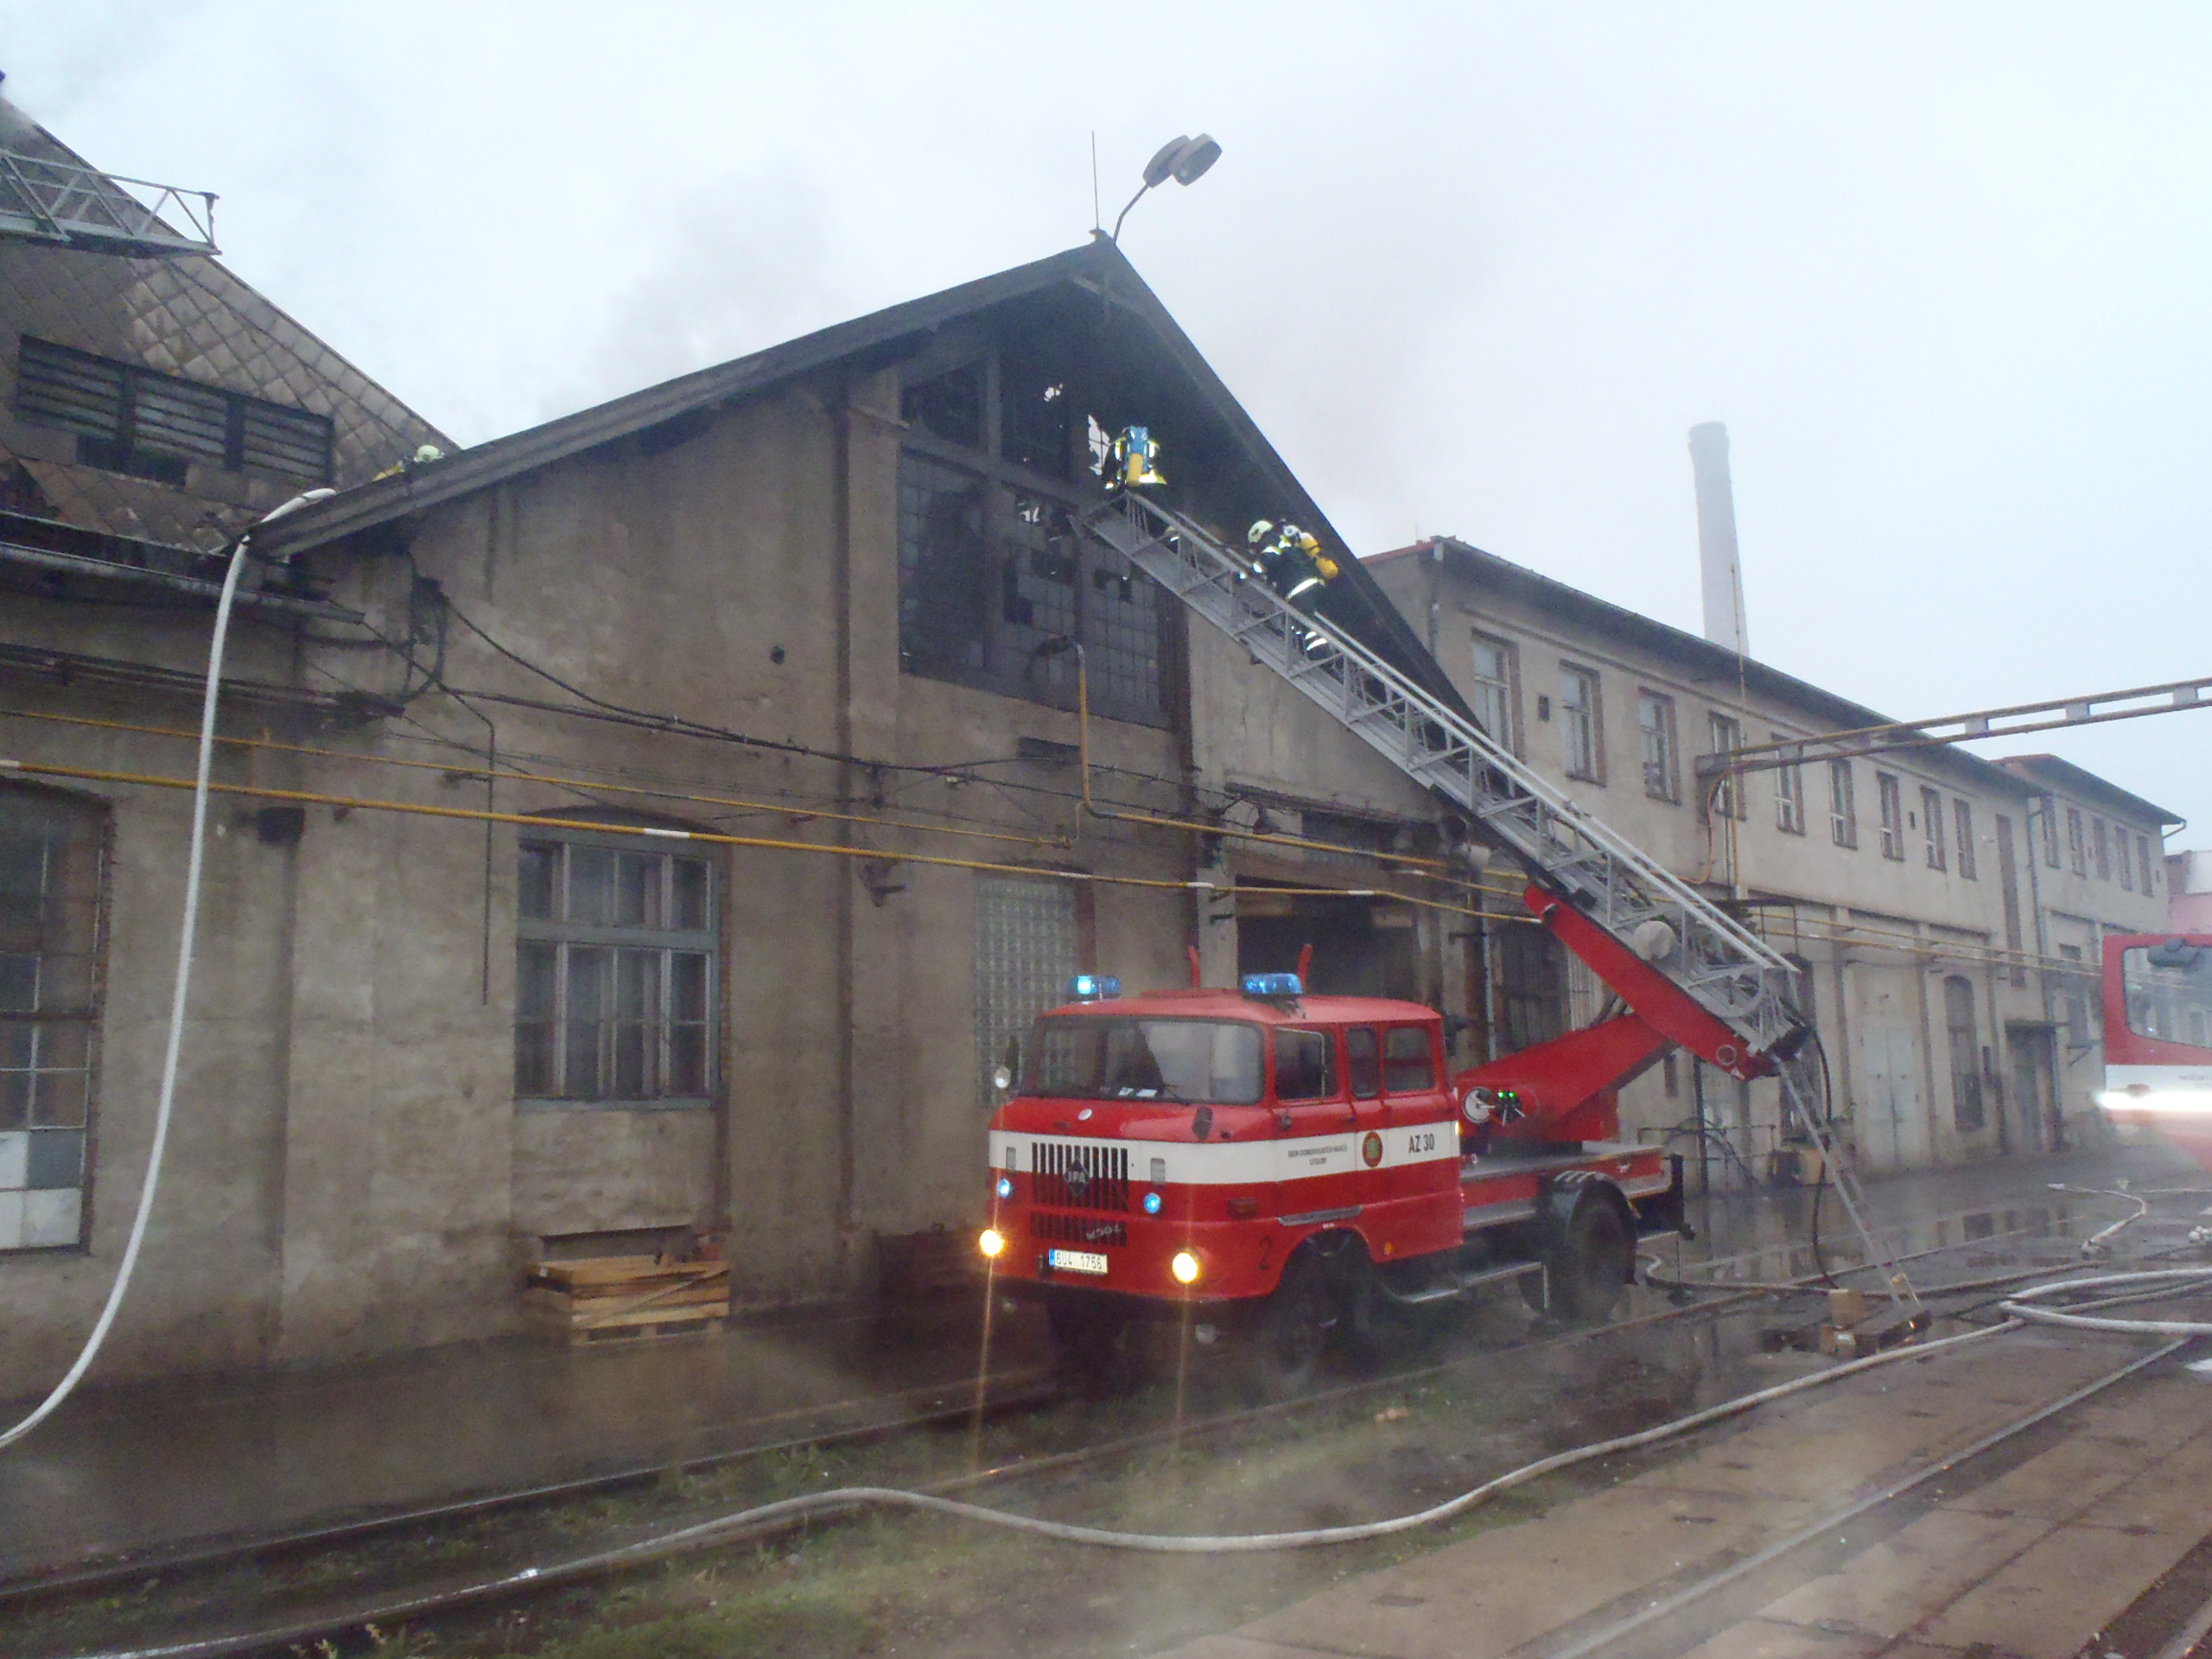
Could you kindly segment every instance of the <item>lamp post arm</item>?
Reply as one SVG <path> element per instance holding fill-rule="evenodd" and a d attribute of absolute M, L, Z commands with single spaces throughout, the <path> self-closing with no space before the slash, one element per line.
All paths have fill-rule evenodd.
<path fill-rule="evenodd" d="M 1143 183 L 1118 215 L 1110 239 L 1118 247 L 1118 237 L 1122 224 L 1128 213 L 1149 190 L 1154 187 L 1149 182 Z"/>

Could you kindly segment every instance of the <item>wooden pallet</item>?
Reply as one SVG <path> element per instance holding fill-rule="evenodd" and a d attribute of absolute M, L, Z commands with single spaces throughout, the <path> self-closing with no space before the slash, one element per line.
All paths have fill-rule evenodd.
<path fill-rule="evenodd" d="M 523 1295 L 525 1319 L 532 1327 L 582 1346 L 721 1330 L 729 1314 L 729 1270 L 726 1262 L 673 1262 L 650 1256 L 627 1256 L 539 1263 L 528 1276 Z"/>

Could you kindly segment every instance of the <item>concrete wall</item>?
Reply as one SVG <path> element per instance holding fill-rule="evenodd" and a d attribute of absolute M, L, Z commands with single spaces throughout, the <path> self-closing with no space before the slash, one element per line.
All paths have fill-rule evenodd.
<path fill-rule="evenodd" d="M 1134 983 L 1179 983 L 1193 927 L 1189 836 L 1084 821 L 1072 767 L 1014 759 L 1020 737 L 1075 745 L 1074 714 L 899 673 L 897 629 L 895 384 L 887 377 L 789 388 L 731 411 L 675 448 L 610 447 L 424 514 L 394 541 L 316 555 L 315 573 L 391 638 L 407 632 L 410 584 L 425 578 L 502 645 L 599 697 L 820 752 L 809 755 L 637 729 L 429 690 L 391 658 L 242 620 L 234 662 L 253 677 L 414 694 L 405 716 L 350 732 L 270 728 L 325 754 L 225 753 L 222 778 L 423 810 L 630 813 L 786 847 L 715 846 L 722 907 L 718 1084 L 707 1109 L 517 1106 L 513 1080 L 517 827 L 323 802 L 294 846 L 263 845 L 236 800 L 218 800 L 177 1122 L 149 1246 L 101 1376 L 327 1358 L 515 1329 L 518 1270 L 543 1250 L 683 1228 L 727 1231 L 739 1297 L 754 1302 L 826 1295 L 865 1283 L 880 1238 L 972 1220 L 982 1205 L 973 959 L 976 864 L 1090 873 L 1097 955 Z M 143 1173 L 179 909 L 187 793 L 91 782 L 112 810 L 114 847 L 90 1238 L 86 1249 L 0 1254 L 0 1391 L 39 1387 L 74 1351 L 112 1273 Z M 206 617 L 29 604 L 10 610 L 10 639 L 189 668 L 204 647 Z M 179 740 L 11 721 L 9 753 L 99 770 L 181 777 L 190 747 Z M 574 700 L 454 625 L 443 645 L 444 685 L 567 703 Z M 186 727 L 185 699 L 9 688 L 6 708 Z M 1099 719 L 1090 734 L 1097 765 L 1173 781 L 1185 770 L 1178 733 Z M 535 776 L 485 782 L 486 715 L 504 764 Z M 974 784 L 894 770 L 976 763 Z M 232 728 L 257 734 L 268 721 L 240 709 Z"/>

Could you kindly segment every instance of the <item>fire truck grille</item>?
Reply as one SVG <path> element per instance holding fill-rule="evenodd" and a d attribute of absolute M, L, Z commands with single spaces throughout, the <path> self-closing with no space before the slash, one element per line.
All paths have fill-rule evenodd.
<path fill-rule="evenodd" d="M 1125 1222 L 1096 1220 L 1083 1216 L 1032 1211 L 1029 1220 L 1032 1236 L 1041 1241 L 1091 1248 L 1127 1246 L 1128 1227 Z"/>
<path fill-rule="evenodd" d="M 1055 1207 L 1122 1212 L 1128 1209 L 1128 1149 L 1091 1143 L 1061 1143 L 1041 1141 L 1031 1144 L 1031 1171 L 1035 1204 Z"/>

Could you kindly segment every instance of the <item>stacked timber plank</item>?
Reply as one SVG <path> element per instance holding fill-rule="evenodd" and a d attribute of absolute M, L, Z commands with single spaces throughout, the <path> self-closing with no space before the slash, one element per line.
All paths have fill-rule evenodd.
<path fill-rule="evenodd" d="M 729 1267 L 726 1262 L 710 1260 L 678 1262 L 648 1255 L 541 1262 L 531 1271 L 523 1293 L 526 1319 L 534 1328 L 562 1337 L 576 1345 L 719 1330 L 729 1315 Z"/>

